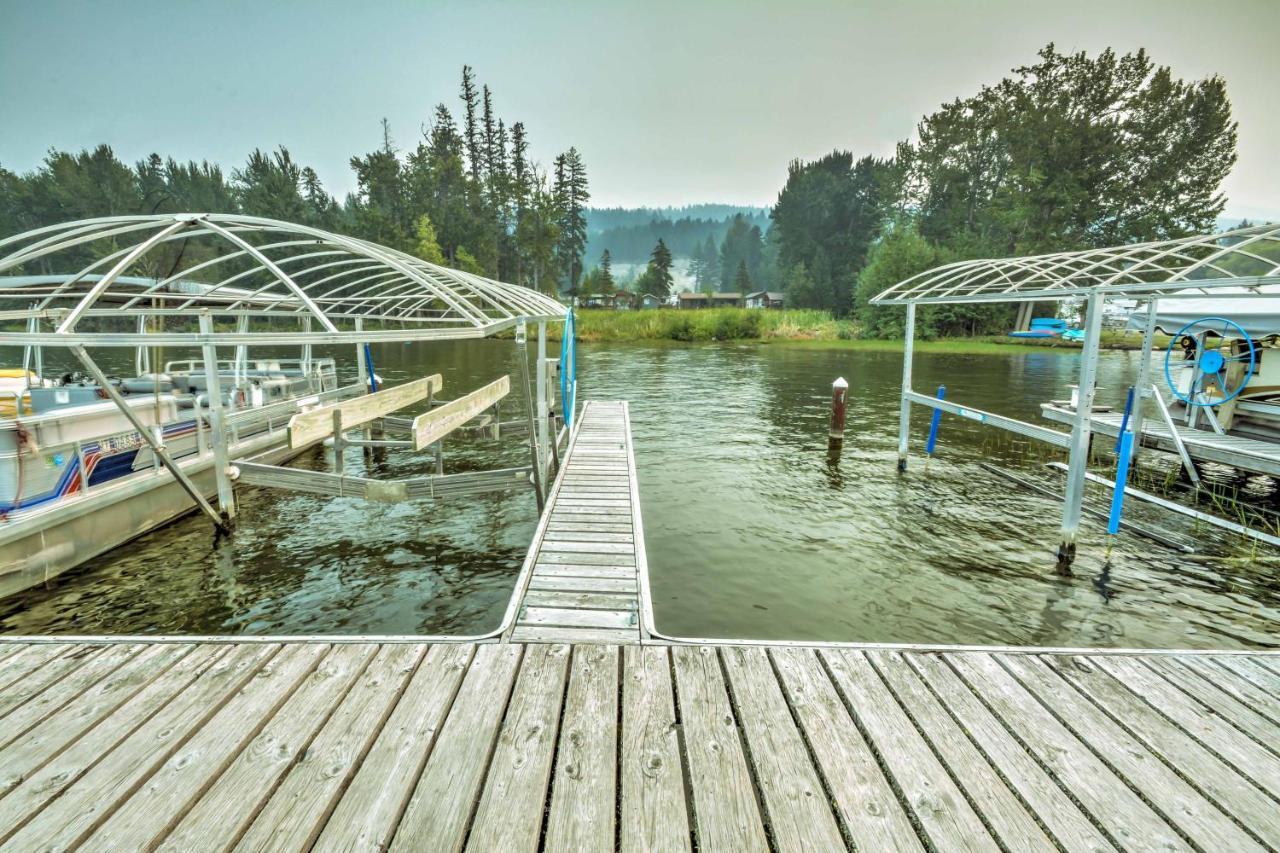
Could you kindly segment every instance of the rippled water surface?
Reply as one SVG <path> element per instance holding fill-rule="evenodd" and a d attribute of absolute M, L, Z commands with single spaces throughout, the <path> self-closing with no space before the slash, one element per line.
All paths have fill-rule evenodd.
<path fill-rule="evenodd" d="M 904 477 L 895 473 L 899 354 L 775 345 L 634 346 L 582 346 L 580 358 L 581 396 L 630 400 L 657 626 L 670 636 L 894 642 L 1173 647 L 1274 645 L 1280 637 L 1280 572 L 1267 554 L 1251 562 L 1248 547 L 1162 510 L 1131 504 L 1125 516 L 1195 545 L 1192 558 L 1129 535 L 1118 536 L 1109 550 L 1101 523 L 1086 518 L 1075 575 L 1063 578 L 1052 571 L 1061 503 L 1024 490 L 978 467 L 985 460 L 1057 488 L 1061 479 L 1043 468 L 1047 449 L 956 418 L 944 418 L 939 451 L 927 466 L 922 455 L 928 412 L 914 410 L 911 468 Z M 10 633 L 74 632 L 293 633 L 477 633 L 497 626 L 537 519 L 532 494 L 516 493 L 439 504 L 377 504 L 246 489 L 236 536 L 214 545 L 205 522 L 192 516 L 101 558 L 43 589 L 0 603 L 0 627 Z M 914 368 L 917 389 L 948 385 L 948 398 L 1036 422 L 1041 401 L 1066 397 L 1079 363 L 1075 353 L 1045 351 L 990 355 L 920 354 Z M 517 368 L 509 340 L 375 349 L 379 373 L 393 382 L 440 370 L 450 396 Z M 512 440 L 503 448 L 453 441 L 448 456 L 449 471 L 522 463 L 528 452 Z M 838 375 L 850 381 L 847 439 L 839 458 L 828 456 L 826 437 L 830 382 Z M 1101 401 L 1119 403 L 1136 369 L 1136 353 L 1105 353 L 1100 367 Z M 375 476 L 404 476 L 427 468 L 425 460 L 395 451 L 370 464 Z M 1269 499 L 1270 480 L 1232 481 Z M 1166 459 L 1152 458 L 1143 465 L 1149 476 L 1172 470 Z M 293 464 L 321 467 L 331 463 L 317 450 Z M 358 451 L 348 451 L 348 472 L 365 467 Z M 1101 506 L 1105 496 L 1091 487 L 1090 502 Z"/>

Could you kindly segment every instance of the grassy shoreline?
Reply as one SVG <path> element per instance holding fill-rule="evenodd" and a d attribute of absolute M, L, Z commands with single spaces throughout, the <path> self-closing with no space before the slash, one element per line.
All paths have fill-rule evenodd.
<path fill-rule="evenodd" d="M 868 351 L 900 351 L 902 339 L 864 338 L 856 321 L 835 319 L 826 311 L 803 309 L 769 310 L 733 308 L 687 310 L 669 309 L 626 311 L 578 309 L 575 316 L 578 340 L 588 343 L 670 342 L 680 343 L 752 342 L 762 344 L 781 344 L 817 349 L 844 349 Z M 929 351 L 1004 354 L 1030 349 L 1063 352 L 1079 351 L 1081 344 L 1052 339 L 1016 339 L 1001 335 L 916 341 L 918 348 Z M 1128 350 L 1141 348 L 1141 335 L 1104 331 L 1101 342 L 1102 348 Z M 550 335 L 558 340 L 559 328 L 556 324 Z"/>

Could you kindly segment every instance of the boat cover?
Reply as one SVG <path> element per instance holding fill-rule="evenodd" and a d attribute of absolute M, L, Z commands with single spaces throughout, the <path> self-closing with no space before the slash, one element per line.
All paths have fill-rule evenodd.
<path fill-rule="evenodd" d="M 1256 339 L 1280 334 L 1280 287 L 1262 287 L 1263 295 L 1221 297 L 1228 293 L 1245 293 L 1244 288 L 1222 288 L 1209 295 L 1197 290 L 1180 291 L 1177 298 L 1167 295 L 1158 301 L 1157 329 L 1168 334 L 1174 334 L 1190 323 L 1205 317 L 1222 317 L 1237 323 Z M 1144 331 L 1147 319 L 1147 311 L 1139 310 L 1131 313 L 1126 329 Z"/>

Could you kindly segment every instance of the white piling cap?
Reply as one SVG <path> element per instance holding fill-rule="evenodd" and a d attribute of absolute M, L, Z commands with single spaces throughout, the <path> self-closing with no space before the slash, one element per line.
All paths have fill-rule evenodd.
<path fill-rule="evenodd" d="M 847 389 L 849 387 L 847 381 L 842 377 L 838 377 L 833 383 L 833 388 Z"/>

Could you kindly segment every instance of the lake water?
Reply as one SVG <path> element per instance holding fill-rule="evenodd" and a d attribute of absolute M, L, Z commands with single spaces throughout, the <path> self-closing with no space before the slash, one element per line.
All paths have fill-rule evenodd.
<path fill-rule="evenodd" d="M 1274 645 L 1280 635 L 1280 572 L 1272 560 L 1247 561 L 1248 547 L 1165 511 L 1130 502 L 1125 516 L 1196 544 L 1193 559 L 1129 535 L 1116 537 L 1109 551 L 1101 523 L 1086 518 L 1074 575 L 1059 577 L 1053 570 L 1061 503 L 1021 489 L 979 467 L 986 460 L 1060 488 L 1061 478 L 1042 467 L 1050 451 L 977 424 L 945 417 L 938 452 L 926 467 L 922 452 L 929 413 L 914 409 L 911 470 L 903 477 L 895 472 L 900 354 L 780 345 L 584 346 L 580 349 L 580 396 L 630 400 L 657 627 L 670 636 L 849 641 L 1199 648 Z M 533 495 L 522 492 L 430 504 L 383 505 L 262 490 L 242 490 L 237 533 L 215 545 L 206 522 L 192 515 L 35 590 L 0 603 L 0 629 L 8 633 L 479 633 L 498 624 L 537 520 Z M 1066 397 L 1079 363 L 1075 352 L 1019 351 L 1006 355 L 918 354 L 914 382 L 920 390 L 946 383 L 949 399 L 1036 422 L 1041 401 Z M 449 397 L 517 369 L 511 341 L 375 348 L 378 371 L 391 383 L 442 371 Z M 458 440 L 447 444 L 448 471 L 524 463 L 528 449 L 511 439 L 504 448 Z M 850 381 L 847 437 L 840 457 L 828 457 L 826 437 L 830 384 L 837 375 Z M 1120 403 L 1136 368 L 1137 353 L 1105 353 L 1100 368 L 1100 402 Z M 405 476 L 428 469 L 427 460 L 397 450 L 370 464 L 373 476 Z M 1144 468 L 1157 475 L 1173 470 L 1169 460 L 1149 454 Z M 1270 501 L 1269 479 L 1235 482 Z M 313 451 L 293 464 L 326 467 L 324 451 Z M 350 474 L 367 465 L 355 449 L 346 458 Z M 1090 501 L 1101 506 L 1105 496 L 1091 487 Z"/>

